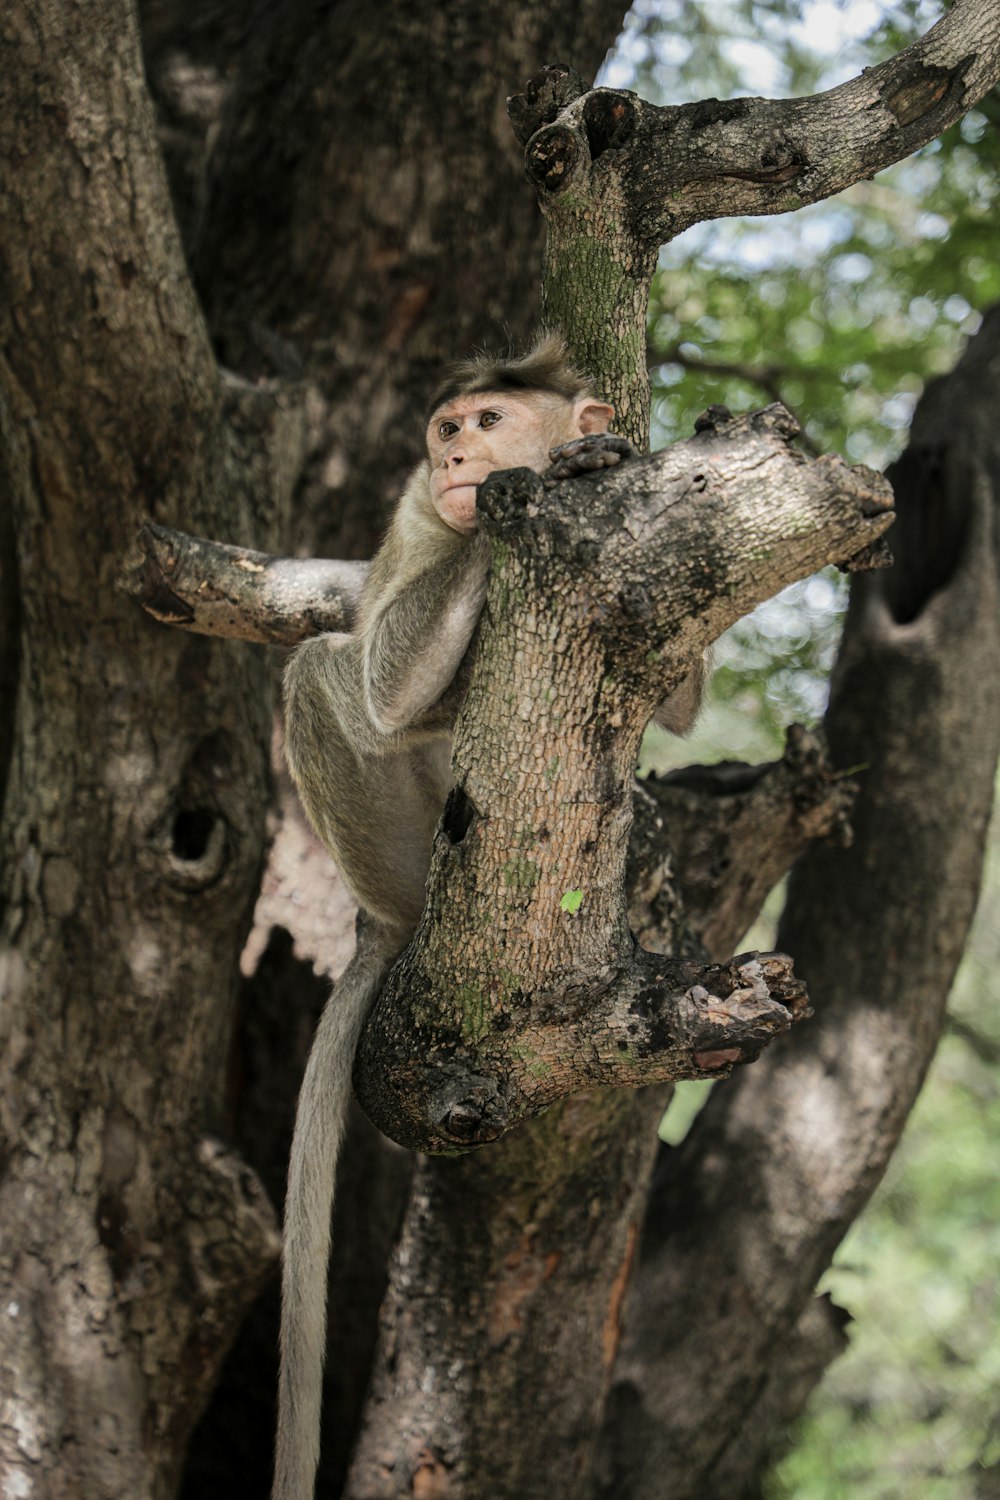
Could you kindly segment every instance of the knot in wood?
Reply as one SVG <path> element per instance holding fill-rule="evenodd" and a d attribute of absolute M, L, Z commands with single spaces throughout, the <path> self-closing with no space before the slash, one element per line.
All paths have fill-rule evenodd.
<path fill-rule="evenodd" d="M 695 434 L 707 431 L 715 431 L 733 421 L 733 417 L 729 408 L 722 404 L 712 404 L 695 418 L 694 427 Z"/>
<path fill-rule="evenodd" d="M 790 147 L 783 145 L 773 150 L 767 149 L 761 153 L 761 180 L 781 184 L 791 181 L 802 173 L 808 164 L 802 153 Z"/>
<path fill-rule="evenodd" d="M 492 474 L 477 490 L 476 505 L 478 516 L 487 522 L 483 529 L 490 535 L 509 536 L 523 531 L 537 512 L 535 508 L 542 501 L 545 492 L 541 477 L 534 471 L 526 467 Z"/>
<path fill-rule="evenodd" d="M 452 1144 L 471 1147 L 496 1140 L 503 1135 L 508 1125 L 508 1113 L 506 1105 L 497 1093 L 496 1084 L 484 1078 L 472 1085 L 459 1101 L 450 1105 L 439 1122 L 441 1128 Z"/>
<path fill-rule="evenodd" d="M 751 427 L 758 432 L 772 432 L 788 441 L 799 435 L 801 428 L 798 421 L 791 411 L 780 402 L 776 402 L 750 415 Z"/>
<path fill-rule="evenodd" d="M 619 592 L 619 600 L 623 614 L 627 620 L 643 621 L 653 615 L 654 609 L 653 600 L 647 588 L 638 581 L 627 582 Z"/>
<path fill-rule="evenodd" d="M 892 92 L 883 93 L 883 102 L 902 127 L 910 125 L 930 114 L 947 98 L 954 83 L 963 81 L 968 59 L 962 59 L 954 68 L 950 69 L 922 63 L 915 63 L 909 76 L 901 84 L 896 73 Z"/>
<path fill-rule="evenodd" d="M 714 97 L 679 107 L 678 113 L 686 117 L 692 131 L 699 131 L 716 124 L 724 124 L 736 119 L 745 118 L 750 112 L 753 102 L 743 99 L 721 101 Z"/>
<path fill-rule="evenodd" d="M 568 64 L 559 63 L 544 67 L 530 79 L 523 94 L 512 96 L 507 100 L 508 116 L 517 139 L 523 147 L 541 126 L 554 122 L 562 109 L 587 91 L 587 86 L 582 77 Z"/>
<path fill-rule="evenodd" d="M 525 163 L 528 176 L 538 189 L 543 189 L 552 194 L 558 194 L 567 188 L 581 157 L 581 140 L 573 131 L 562 125 L 552 125 L 538 132 L 531 140 L 525 153 Z"/>
<path fill-rule="evenodd" d="M 636 108 L 627 94 L 608 90 L 594 90 L 584 102 L 582 114 L 592 161 L 596 161 L 605 151 L 623 148 L 634 133 Z"/>

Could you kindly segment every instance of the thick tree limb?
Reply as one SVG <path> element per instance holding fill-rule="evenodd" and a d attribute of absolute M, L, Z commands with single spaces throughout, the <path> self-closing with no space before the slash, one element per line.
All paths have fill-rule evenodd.
<path fill-rule="evenodd" d="M 393 1024 L 393 1035 L 362 1056 L 364 1110 L 383 1128 L 390 1122 L 393 1138 L 414 1149 L 455 1150 L 497 1140 L 522 1119 L 533 1117 L 567 1095 L 598 1086 L 635 1087 L 682 1078 L 726 1077 L 737 1064 L 753 1061 L 772 1038 L 809 1014 L 804 987 L 793 977 L 791 960 L 784 954 L 746 954 L 712 970 L 699 963 L 667 959 L 637 951 L 629 969 L 606 994 L 574 995 L 574 1000 L 591 1002 L 567 1019 L 558 1001 L 531 1003 L 531 1016 L 498 1045 L 434 1039 L 441 1031 L 431 1020 L 425 1031 L 423 1053 L 406 1053 L 413 1032 Z M 410 982 L 413 965 L 403 961 L 396 982 L 400 989 Z M 387 1074 L 378 1073 L 370 1057 L 373 1050 L 377 1064 L 392 1059 Z M 522 1008 L 529 998 L 518 994 L 516 1001 Z"/>
<path fill-rule="evenodd" d="M 957 0 L 940 22 L 917 44 L 833 90 L 806 99 L 706 101 L 679 106 L 654 106 L 627 91 L 590 89 L 571 68 L 559 64 L 537 75 L 507 104 L 548 228 L 542 312 L 548 321 L 567 330 L 579 357 L 600 379 L 619 412 L 620 429 L 641 446 L 648 428 L 648 386 L 643 357 L 649 284 L 661 246 L 691 225 L 723 216 L 784 213 L 828 197 L 902 159 L 955 122 L 1000 80 L 1000 12 L 993 0 Z"/>
<path fill-rule="evenodd" d="M 279 506 L 269 483 L 266 506 L 226 422 L 227 398 L 175 232 L 145 85 L 133 6 L 114 0 L 12 2 L 1 17 L 5 106 L 0 115 L 0 408 L 16 552 L 0 524 L 4 632 L 16 627 L 16 702 L 8 702 L 10 771 L 0 829 L 0 1155 L 0 1287 L 6 1312 L 0 1359 L 0 1487 L 8 1493 L 145 1499 L 166 1494 L 176 1479 L 179 1453 L 243 1309 L 273 1266 L 279 1247 L 273 1210 L 250 1170 L 212 1136 L 220 1117 L 242 924 L 254 897 L 263 842 L 269 709 L 266 664 L 155 630 L 112 585 L 137 523 L 136 504 L 175 525 L 262 531 Z M 4 645 L 1 688 L 11 679 L 10 649 Z M 250 393 L 258 414 L 272 396 Z"/>
<path fill-rule="evenodd" d="M 513 125 L 525 148 L 527 171 L 540 194 L 556 197 L 576 190 L 606 152 L 630 162 L 623 197 L 633 231 L 640 240 L 662 244 L 693 224 L 722 216 L 782 213 L 827 198 L 909 156 L 954 123 L 1000 81 L 1000 14 L 991 0 L 957 0 L 943 18 L 916 44 L 838 87 L 806 99 L 741 98 L 726 102 L 710 100 L 678 106 L 654 106 L 627 91 L 583 90 L 571 99 L 569 77 L 562 90 L 565 101 L 551 122 L 552 106 L 538 108 L 539 80 L 532 80 L 525 94 L 508 101 Z"/>
<path fill-rule="evenodd" d="M 383 1313 L 384 1337 L 367 1414 L 346 1493 L 353 1500 L 395 1500 L 400 1492 L 445 1475 L 457 1494 L 481 1494 L 486 1471 L 492 1493 L 529 1500 L 585 1496 L 595 1440 L 594 1412 L 602 1409 L 617 1350 L 623 1294 L 639 1246 L 639 1229 L 665 1096 L 663 1088 L 594 1091 L 561 1101 L 545 1114 L 483 1151 L 456 1158 L 423 1158 Z M 842 782 L 831 782 L 814 739 L 806 737 L 775 767 L 714 768 L 641 791 L 629 862 L 630 907 L 648 942 L 672 952 L 683 922 L 679 902 L 670 896 L 671 862 L 664 852 L 664 811 L 669 813 L 669 839 L 690 824 L 696 879 L 686 893 L 697 912 L 702 864 L 711 853 L 726 864 L 726 889 L 745 889 L 745 902 L 726 900 L 735 927 L 728 934 L 729 950 L 750 921 L 756 861 L 772 867 L 770 841 L 798 853 L 809 831 L 836 831 L 842 814 Z M 800 1372 L 815 1369 L 816 1353 L 842 1347 L 843 1333 L 827 1305 L 788 1348 L 789 1361 L 773 1383 L 776 1402 L 802 1387 Z M 725 805 L 734 810 L 742 839 L 726 842 L 721 826 Z M 692 830 L 703 817 L 714 831 L 703 847 Z M 537 1421 L 541 1391 L 546 1420 Z"/>
<path fill-rule="evenodd" d="M 675 890 L 682 900 L 685 922 L 713 959 L 722 960 L 756 917 L 768 893 L 814 840 L 827 840 L 846 847 L 851 840 L 849 816 L 859 783 L 832 773 L 822 737 L 792 724 L 781 762 L 754 766 L 731 763 L 677 770 L 662 780 L 649 777 L 637 785 L 629 870 L 630 914 L 634 930 L 641 941 L 644 930 L 663 931 Z"/>
<path fill-rule="evenodd" d="M 599 1082 L 629 1084 L 714 1071 L 757 1051 L 759 1030 L 747 1048 L 739 1025 L 692 1045 L 685 1006 L 696 977 L 687 970 L 675 998 L 653 991 L 655 1048 L 628 1010 L 650 979 L 645 956 L 635 951 L 624 912 L 624 864 L 631 819 L 631 784 L 639 738 L 655 706 L 710 639 L 775 589 L 882 534 L 892 516 L 882 477 L 826 459 L 813 463 L 789 445 L 794 427 L 780 407 L 713 427 L 646 460 L 547 491 L 527 469 L 495 476 L 479 489 L 481 523 L 494 542 L 494 564 L 473 677 L 456 735 L 454 758 L 458 783 L 436 840 L 424 918 L 413 943 L 392 974 L 363 1039 L 355 1080 L 365 1111 L 393 1138 L 434 1151 L 494 1138 L 563 1095 Z M 711 995 L 718 978 L 709 974 L 701 983 Z"/>

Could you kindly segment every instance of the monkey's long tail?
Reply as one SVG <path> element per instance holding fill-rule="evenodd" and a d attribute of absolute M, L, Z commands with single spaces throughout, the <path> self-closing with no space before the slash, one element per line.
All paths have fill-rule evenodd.
<path fill-rule="evenodd" d="M 291 1151 L 284 1223 L 278 1419 L 272 1500 L 312 1500 L 319 1453 L 322 1376 L 326 1339 L 326 1290 L 336 1166 L 345 1130 L 354 1058 L 364 1023 L 399 947 L 386 944 L 384 933 L 359 928 L 358 951 L 334 988 L 319 1021 L 301 1087 Z"/>

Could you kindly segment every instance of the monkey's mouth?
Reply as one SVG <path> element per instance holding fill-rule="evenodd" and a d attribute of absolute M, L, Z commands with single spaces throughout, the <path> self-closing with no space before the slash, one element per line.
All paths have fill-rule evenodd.
<path fill-rule="evenodd" d="M 443 492 L 446 493 L 460 489 L 475 489 L 481 484 L 492 470 L 485 472 L 477 478 L 465 478 L 460 482 L 446 486 Z"/>

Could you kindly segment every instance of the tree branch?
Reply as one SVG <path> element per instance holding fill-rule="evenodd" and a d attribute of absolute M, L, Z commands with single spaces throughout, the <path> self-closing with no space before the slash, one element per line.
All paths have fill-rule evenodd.
<path fill-rule="evenodd" d="M 750 98 L 669 106 L 653 106 L 627 90 L 588 89 L 578 74 L 563 64 L 543 70 L 507 106 L 548 226 L 542 308 L 547 321 L 566 330 L 577 358 L 603 383 L 604 392 L 616 405 L 620 430 L 641 448 L 648 441 L 649 393 L 644 358 L 644 333 L 649 285 L 661 246 L 693 224 L 724 216 L 784 213 L 828 197 L 902 159 L 946 129 L 1000 81 L 1000 12 L 991 0 L 960 0 L 921 41 L 856 79 L 811 98 L 778 101 Z"/>
<path fill-rule="evenodd" d="M 435 1151 L 490 1138 L 568 1093 L 602 1082 L 636 1083 L 709 1072 L 691 1054 L 726 1053 L 725 1065 L 747 1056 L 738 1026 L 690 1046 L 690 1015 L 684 1010 L 693 984 L 724 997 L 715 971 L 699 980 L 686 969 L 675 991 L 651 991 L 660 1026 L 640 1037 L 630 1005 L 651 983 L 647 956 L 635 950 L 624 911 L 624 862 L 631 822 L 631 784 L 639 738 L 654 708 L 708 641 L 774 590 L 880 535 L 892 518 L 882 477 L 826 459 L 812 463 L 790 445 L 794 427 L 779 407 L 751 417 L 725 422 L 650 458 L 548 491 L 528 469 L 494 476 L 478 492 L 482 524 L 494 543 L 494 562 L 473 677 L 456 733 L 454 761 L 458 783 L 436 839 L 425 914 L 413 943 L 390 977 L 361 1046 L 355 1080 L 364 1107 L 385 1134 Z M 451 1128 L 461 1102 L 461 1133 Z"/>
<path fill-rule="evenodd" d="M 280 557 L 195 537 L 147 522 L 136 537 L 141 560 L 131 560 L 124 577 L 125 586 L 153 619 L 196 633 L 260 643 L 290 646 L 316 633 L 349 630 L 369 564 L 361 562 Z"/>
<path fill-rule="evenodd" d="M 768 893 L 812 842 L 825 840 L 847 847 L 851 836 L 848 818 L 859 784 L 832 772 L 822 736 L 791 725 L 782 761 L 754 766 L 733 763 L 683 768 L 661 780 L 648 776 L 636 789 L 635 818 L 630 850 L 630 913 L 636 933 L 663 931 L 663 883 L 669 872 L 683 905 L 685 922 L 713 959 L 724 959 L 758 914 Z"/>
<path fill-rule="evenodd" d="M 919 42 L 838 87 L 810 98 L 786 100 L 742 98 L 726 102 L 711 100 L 679 106 L 654 106 L 626 91 L 588 90 L 568 100 L 552 120 L 531 103 L 534 81 L 510 109 L 515 129 L 526 148 L 527 170 L 543 200 L 589 188 L 586 180 L 593 169 L 613 174 L 622 191 L 634 234 L 641 241 L 662 244 L 693 224 L 721 216 L 775 214 L 827 198 L 905 158 L 942 133 L 1000 81 L 1000 14 L 990 0 L 958 0 Z"/>
<path fill-rule="evenodd" d="M 258 883 L 263 844 L 270 709 L 267 664 L 158 632 L 110 585 L 136 529 L 136 506 L 179 525 L 241 529 L 267 513 L 279 525 L 280 487 L 268 484 L 266 506 L 239 461 L 243 451 L 176 233 L 144 81 L 134 5 L 118 0 L 12 2 L 2 16 L 5 107 L 0 113 L 0 282 L 0 394 L 4 504 L 9 503 L 17 549 L 0 526 L 4 632 L 16 628 L 16 659 L 6 643 L 0 670 L 19 679 L 14 722 L 1 737 L 11 762 L 0 830 L 0 890 L 6 982 L 0 1068 L 7 1150 L 0 1188 L 0 1276 L 4 1305 L 19 1310 L 4 1329 L 4 1382 L 21 1427 L 0 1426 L 0 1465 L 8 1491 L 147 1496 L 175 1483 L 179 1451 L 244 1307 L 273 1268 L 279 1244 L 273 1210 L 250 1172 L 205 1134 L 221 1114 L 241 931 Z M 237 402 L 266 431 L 267 392 Z"/>
<path fill-rule="evenodd" d="M 809 507 L 825 498 L 831 503 L 827 521 L 838 526 L 843 548 L 838 559 L 844 567 L 865 551 L 853 523 L 838 513 L 834 497 L 853 490 L 865 518 L 882 520 L 863 534 L 873 542 L 887 528 L 888 500 L 882 479 L 872 471 L 845 465 L 837 456 L 822 457 L 808 479 L 803 457 L 787 445 L 800 429 L 785 408 L 775 406 L 733 421 L 722 407 L 700 421 L 697 451 L 682 443 L 658 454 L 645 466 L 628 465 L 629 491 L 650 513 L 642 525 L 644 541 L 662 547 L 661 568 L 667 555 L 666 510 L 683 497 L 686 484 L 700 497 L 697 528 L 708 528 L 705 540 L 723 535 L 732 523 L 761 533 L 758 544 L 769 557 L 768 585 L 773 593 L 800 576 L 804 551 L 797 538 L 794 518 L 775 511 L 768 498 L 772 485 L 781 482 L 786 494 Z M 362 562 L 282 557 L 212 541 L 146 522 L 122 573 L 122 584 L 154 619 L 191 632 L 267 644 L 292 645 L 322 631 L 349 629 L 368 565 Z M 713 608 L 702 587 L 706 621 L 690 630 L 690 607 L 700 591 L 693 586 L 691 596 L 674 604 L 675 627 L 705 644 L 736 618 L 726 601 Z M 740 506 L 735 518 L 729 515 L 730 483 L 738 480 Z M 621 538 L 623 568 L 638 537 Z M 696 648 L 685 638 L 679 648 L 688 661 Z M 659 590 L 656 610 L 662 610 L 671 594 Z M 725 589 L 740 589 L 743 580 L 726 579 Z M 646 614 L 648 601 L 634 600 L 635 610 Z M 597 538 L 581 540 L 586 553 Z M 770 556 L 780 542 L 782 561 Z M 788 532 L 775 534 L 783 519 Z"/>

